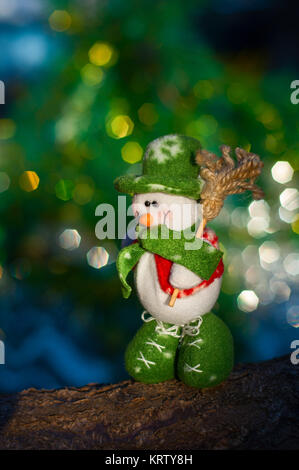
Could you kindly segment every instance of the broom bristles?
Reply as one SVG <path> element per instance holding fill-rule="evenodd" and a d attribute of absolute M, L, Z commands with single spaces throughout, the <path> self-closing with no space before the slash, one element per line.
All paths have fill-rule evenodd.
<path fill-rule="evenodd" d="M 221 148 L 222 155 L 220 158 L 213 153 L 203 150 L 199 151 L 196 156 L 196 163 L 201 166 L 200 176 L 205 182 L 203 190 L 201 194 L 201 200 L 203 207 L 203 217 L 208 221 L 213 219 L 218 215 L 222 208 L 226 197 L 232 194 L 239 194 L 250 190 L 254 199 L 258 200 L 264 198 L 264 192 L 254 182 L 261 172 L 263 167 L 263 163 L 258 155 L 246 151 L 238 147 L 235 151 L 237 162 L 231 157 L 231 147 L 224 145 Z"/>

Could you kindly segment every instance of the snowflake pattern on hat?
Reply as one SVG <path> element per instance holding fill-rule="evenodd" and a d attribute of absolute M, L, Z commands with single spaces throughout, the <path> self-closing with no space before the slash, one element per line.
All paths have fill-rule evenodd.
<path fill-rule="evenodd" d="M 144 159 L 151 158 L 158 161 L 158 162 L 163 163 L 172 157 L 174 157 L 183 151 L 182 142 L 179 136 L 175 135 L 168 135 L 161 138 L 156 139 L 150 143 L 145 154 Z"/>

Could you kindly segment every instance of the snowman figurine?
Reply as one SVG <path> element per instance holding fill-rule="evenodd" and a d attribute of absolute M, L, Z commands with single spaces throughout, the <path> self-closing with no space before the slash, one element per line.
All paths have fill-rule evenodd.
<path fill-rule="evenodd" d="M 233 368 L 233 340 L 229 330 L 222 320 L 211 311 L 219 296 L 224 268 L 217 237 L 214 231 L 204 224 L 213 217 L 210 212 L 205 219 L 202 209 L 208 200 L 201 198 L 208 191 L 213 201 L 222 201 L 218 193 L 201 176 L 200 157 L 201 148 L 198 140 L 180 135 L 173 134 L 158 138 L 149 144 L 145 152 L 143 162 L 143 172 L 141 176 L 128 175 L 118 178 L 115 182 L 116 189 L 133 197 L 133 210 L 138 230 L 136 240 L 120 251 L 117 261 L 117 267 L 125 299 L 131 294 L 131 288 L 127 281 L 127 275 L 134 268 L 136 290 L 144 310 L 142 316 L 143 324 L 127 348 L 125 355 L 126 370 L 135 380 L 147 383 L 157 383 L 177 377 L 187 385 L 199 388 L 215 386 L 227 378 Z M 216 165 L 210 153 L 203 151 L 207 158 L 209 169 L 213 174 L 213 182 L 221 164 Z M 203 228 L 198 237 L 198 226 Z M 226 147 L 226 157 L 229 158 Z"/>

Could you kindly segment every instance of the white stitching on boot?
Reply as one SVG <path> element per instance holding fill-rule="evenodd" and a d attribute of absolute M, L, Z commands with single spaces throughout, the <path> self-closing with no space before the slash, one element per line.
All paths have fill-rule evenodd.
<path fill-rule="evenodd" d="M 143 362 L 144 362 L 144 363 L 148 369 L 149 367 L 150 369 L 150 365 L 148 364 L 156 365 L 156 363 L 152 361 L 148 360 L 146 360 L 142 352 L 140 351 L 139 350 L 141 357 L 139 358 L 138 356 L 137 360 L 139 360 Z"/>
<path fill-rule="evenodd" d="M 200 364 L 197 364 L 197 365 L 193 367 L 186 363 L 184 365 L 184 371 L 187 372 L 195 372 L 200 373 L 204 371 L 201 370 L 197 368 L 200 367 Z"/>
<path fill-rule="evenodd" d="M 203 341 L 200 337 L 199 339 L 192 341 L 194 342 L 188 343 L 187 342 L 186 347 L 189 346 L 193 346 L 197 348 L 198 349 L 200 349 L 200 345 L 196 344 L 197 343 L 201 343 Z"/>

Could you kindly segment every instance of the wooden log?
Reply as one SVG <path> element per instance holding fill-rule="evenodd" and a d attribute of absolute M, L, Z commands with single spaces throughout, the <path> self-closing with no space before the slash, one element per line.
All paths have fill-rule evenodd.
<path fill-rule="evenodd" d="M 237 366 L 227 381 L 214 388 L 200 390 L 189 387 L 177 380 L 151 385 L 134 382 L 130 380 L 111 385 L 90 384 L 80 388 L 67 388 L 55 390 L 43 390 L 29 389 L 15 395 L 0 395 L 0 449 L 124 449 L 183 450 L 206 449 L 299 449 L 299 366 L 292 365 L 288 356 L 260 363 Z"/>

